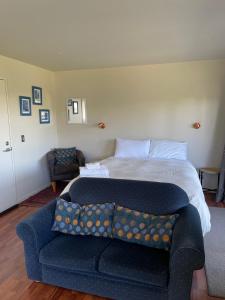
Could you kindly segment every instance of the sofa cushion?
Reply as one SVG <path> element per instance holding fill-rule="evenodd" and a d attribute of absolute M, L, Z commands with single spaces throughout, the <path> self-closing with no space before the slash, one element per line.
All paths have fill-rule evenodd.
<path fill-rule="evenodd" d="M 72 234 L 76 234 L 75 231 L 75 225 L 77 225 L 79 221 L 79 219 L 81 208 L 79 204 L 66 201 L 64 199 L 58 198 L 57 199 L 57 200 L 55 212 L 55 219 L 52 228 L 53 231 L 59 231 L 65 233 Z"/>
<path fill-rule="evenodd" d="M 151 247 L 167 250 L 169 250 L 171 243 L 173 228 L 178 214 L 166 215 L 155 215 L 122 207 L 117 205 L 115 208 L 113 224 L 113 237 L 133 243 L 136 243 Z"/>
<path fill-rule="evenodd" d="M 99 272 L 109 275 L 132 280 L 139 282 L 157 286 L 162 287 L 167 287 L 168 282 L 169 266 L 169 253 L 165 251 L 151 248 L 135 244 L 131 244 L 126 242 L 115 239 L 109 244 L 100 257 L 99 264 L 98 268 Z"/>
<path fill-rule="evenodd" d="M 53 267 L 57 268 L 66 269 L 69 271 L 82 271 L 91 272 L 96 271 L 96 267 L 100 256 L 103 251 L 111 241 L 111 239 L 103 238 L 99 237 L 99 238 L 87 236 L 72 236 L 61 234 L 54 239 L 44 247 L 40 251 L 39 259 L 40 263 Z"/>
<path fill-rule="evenodd" d="M 53 231 L 57 231 L 74 235 L 92 235 L 97 236 L 112 237 L 112 226 L 114 210 L 114 203 L 94 204 L 85 205 L 81 206 L 77 203 L 69 202 L 58 197 L 55 212 L 55 219 L 52 228 Z"/>
<path fill-rule="evenodd" d="M 104 203 L 102 204 L 91 204 L 82 206 L 82 207 L 79 220 L 79 226 L 76 227 L 75 230 L 80 229 L 76 234 L 87 235 L 101 236 L 108 237 L 112 237 L 112 226 L 114 210 L 114 203 Z"/>

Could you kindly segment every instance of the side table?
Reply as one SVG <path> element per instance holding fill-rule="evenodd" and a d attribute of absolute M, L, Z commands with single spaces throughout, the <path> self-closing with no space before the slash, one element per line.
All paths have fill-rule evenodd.
<path fill-rule="evenodd" d="M 200 168 L 199 171 L 199 176 L 201 184 L 202 186 L 203 182 L 203 176 L 206 175 L 216 175 L 217 177 L 217 188 L 215 189 L 210 189 L 204 188 L 204 190 L 209 191 L 216 191 L 218 187 L 219 183 L 220 174 L 220 170 L 219 168 L 211 167 L 203 167 L 205 168 Z"/>

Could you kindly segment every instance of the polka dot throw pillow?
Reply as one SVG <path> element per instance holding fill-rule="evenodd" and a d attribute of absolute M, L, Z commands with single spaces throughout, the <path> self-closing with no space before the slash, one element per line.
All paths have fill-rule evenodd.
<path fill-rule="evenodd" d="M 173 227 L 178 216 L 178 214 L 168 215 L 163 215 L 159 216 L 133 210 L 119 206 L 116 206 L 115 208 L 113 224 L 113 237 L 116 238 L 134 243 L 141 244 L 146 246 L 151 247 L 167 250 L 169 250 L 171 242 L 172 237 L 172 233 Z"/>
<path fill-rule="evenodd" d="M 66 201 L 62 199 L 58 198 L 57 200 L 55 212 L 55 218 L 54 223 L 52 229 L 54 231 L 59 231 L 65 233 L 72 234 L 76 234 L 75 229 L 75 227 L 78 223 L 81 210 L 81 208 L 79 204 Z"/>
<path fill-rule="evenodd" d="M 92 235 L 97 236 L 112 237 L 112 227 L 114 208 L 114 204 L 112 203 L 106 203 L 102 204 L 91 204 L 83 206 L 80 215 L 79 223 L 80 225 L 80 232 L 78 232 L 82 235 Z"/>
<path fill-rule="evenodd" d="M 77 203 L 68 202 L 62 199 L 58 198 L 57 200 L 55 214 L 55 218 L 52 230 L 75 235 L 90 235 L 108 237 L 112 237 L 112 226 L 114 210 L 114 203 L 92 204 L 81 206 Z"/>

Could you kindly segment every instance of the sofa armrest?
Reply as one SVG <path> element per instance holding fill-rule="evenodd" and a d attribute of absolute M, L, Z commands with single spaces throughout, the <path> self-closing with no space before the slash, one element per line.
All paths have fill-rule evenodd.
<path fill-rule="evenodd" d="M 53 200 L 47 205 L 40 209 L 36 212 L 30 216 L 19 223 L 16 228 L 17 234 L 23 242 L 24 244 L 25 260 L 28 277 L 33 280 L 38 280 L 39 282 L 42 278 L 41 271 L 41 265 L 39 262 L 39 252 L 41 248 L 56 237 L 60 233 L 52 231 L 51 230 L 54 220 L 54 216 L 55 212 L 56 200 Z"/>
<path fill-rule="evenodd" d="M 85 166 L 85 158 L 83 152 L 79 150 L 76 150 L 76 159 L 79 166 Z"/>
<path fill-rule="evenodd" d="M 193 272 L 194 270 L 201 269 L 204 265 L 205 259 L 203 237 L 200 219 L 198 212 L 196 208 L 190 204 L 185 208 L 181 209 L 179 213 L 180 215 L 176 223 L 173 231 L 172 244 L 170 252 L 170 269 L 169 292 L 169 300 L 189 300 L 192 282 Z"/>

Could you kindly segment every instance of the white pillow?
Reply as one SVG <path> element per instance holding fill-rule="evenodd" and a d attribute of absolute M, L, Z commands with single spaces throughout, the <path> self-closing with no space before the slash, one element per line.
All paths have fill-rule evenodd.
<path fill-rule="evenodd" d="M 149 139 L 145 140 L 131 140 L 127 139 L 117 138 L 116 141 L 116 146 L 115 155 L 113 155 L 117 158 L 134 158 L 147 159 L 149 155 L 150 147 L 150 141 Z"/>
<path fill-rule="evenodd" d="M 153 158 L 172 159 L 187 160 L 187 144 L 186 142 L 182 142 L 165 140 L 151 140 L 151 142 L 149 158 Z"/>

